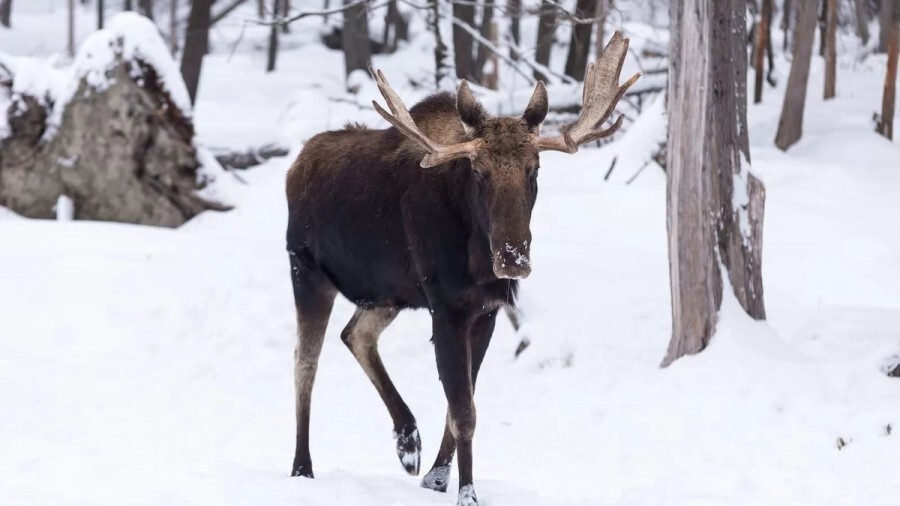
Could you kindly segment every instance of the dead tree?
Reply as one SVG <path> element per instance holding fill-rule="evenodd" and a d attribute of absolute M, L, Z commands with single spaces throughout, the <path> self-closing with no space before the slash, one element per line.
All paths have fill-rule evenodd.
<path fill-rule="evenodd" d="M 540 9 L 539 22 L 536 44 L 535 62 L 540 65 L 549 68 L 551 51 L 554 40 L 554 34 L 556 27 L 556 11 L 555 4 L 550 0 L 542 0 Z M 534 74 L 535 79 L 542 80 L 548 79 L 540 72 L 535 69 Z"/>
<path fill-rule="evenodd" d="M 834 97 L 836 92 L 836 35 L 837 28 L 838 6 L 837 0 L 825 0 L 827 11 L 826 15 L 825 46 L 825 67 L 824 98 L 829 99 Z"/>
<path fill-rule="evenodd" d="M 11 27 L 11 16 L 12 0 L 0 0 L 0 25 L 8 28 Z"/>
<path fill-rule="evenodd" d="M 884 87 L 882 108 L 882 112 L 877 125 L 877 131 L 889 139 L 893 140 L 893 126 L 895 109 L 896 93 L 896 87 L 898 68 L 898 58 L 900 58 L 900 8 L 894 12 L 894 18 L 888 46 L 886 77 Z"/>
<path fill-rule="evenodd" d="M 671 35 L 669 52 L 667 200 L 669 256 L 674 331 L 662 366 L 667 366 L 683 355 L 698 353 L 705 348 L 715 331 L 718 312 L 722 301 L 726 275 L 743 310 L 756 319 L 765 319 L 761 270 L 762 229 L 764 205 L 764 186 L 748 171 L 749 149 L 746 114 L 746 0 L 673 0 L 670 6 Z"/>
<path fill-rule="evenodd" d="M 772 0 L 762 0 L 762 3 L 759 22 L 756 27 L 756 37 L 754 43 L 754 69 L 755 73 L 754 92 L 754 103 L 759 103 L 762 101 L 764 76 L 765 72 L 764 65 L 766 48 L 770 46 L 769 35 L 769 28 L 771 20 L 772 4 Z"/>
<path fill-rule="evenodd" d="M 813 45 L 818 7 L 818 0 L 808 0 L 800 3 L 796 18 L 796 25 L 794 31 L 793 58 L 785 95 L 775 143 L 782 150 L 786 150 L 802 137 L 802 126 Z"/>
<path fill-rule="evenodd" d="M 473 45 L 473 38 L 471 34 L 461 27 L 454 23 L 452 32 L 453 38 L 454 58 L 457 78 L 476 81 L 474 72 Z M 475 27 L 475 10 L 474 3 L 470 2 L 454 2 L 452 6 L 453 17 L 471 27 Z"/>
<path fill-rule="evenodd" d="M 592 27 L 592 23 L 586 23 L 573 20 L 574 25 L 571 32 L 569 49 L 565 67 L 565 74 L 578 81 L 583 81 L 588 58 L 590 50 L 590 46 Z M 590 18 L 596 10 L 595 0 L 577 0 L 575 12 L 575 17 L 581 19 Z"/>
<path fill-rule="evenodd" d="M 211 15 L 211 6 L 212 0 L 192 0 L 185 37 L 184 51 L 182 57 L 180 69 L 192 103 L 195 103 L 199 85 L 203 58 L 208 53 L 208 39 Z"/>
<path fill-rule="evenodd" d="M 350 6 L 343 11 L 343 19 L 342 42 L 345 65 L 345 73 L 348 77 L 352 71 L 359 70 L 367 71 L 371 57 L 371 47 L 369 35 L 366 3 L 356 2 L 352 0 L 344 0 L 344 6 Z"/>

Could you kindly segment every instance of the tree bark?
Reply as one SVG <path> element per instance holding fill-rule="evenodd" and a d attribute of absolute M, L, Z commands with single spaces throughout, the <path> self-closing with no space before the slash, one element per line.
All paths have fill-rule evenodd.
<path fill-rule="evenodd" d="M 824 98 L 829 99 L 834 97 L 836 92 L 836 39 L 838 8 L 838 4 L 837 0 L 826 0 L 827 10 L 826 16 L 825 47 L 825 70 L 824 93 Z"/>
<path fill-rule="evenodd" d="M 473 38 L 468 32 L 454 24 L 452 32 L 453 36 L 454 56 L 457 78 L 478 81 L 474 78 L 473 43 Z M 474 5 L 468 4 L 454 3 L 452 9 L 454 17 L 471 27 L 475 28 L 474 18 L 475 14 L 475 10 Z"/>
<path fill-rule="evenodd" d="M 124 3 L 123 10 L 127 11 L 131 11 L 134 10 L 133 5 L 133 0 L 124 0 Z"/>
<path fill-rule="evenodd" d="M 603 52 L 606 43 L 605 28 L 606 17 L 608 9 L 607 2 L 610 0 L 596 0 L 595 19 L 595 46 L 594 57 L 595 61 L 598 60 Z"/>
<path fill-rule="evenodd" d="M 387 6 L 383 36 L 384 51 L 387 53 L 393 53 L 396 49 L 400 40 L 408 40 L 408 22 L 400 12 L 397 6 L 397 0 L 391 0 Z"/>
<path fill-rule="evenodd" d="M 199 85 L 203 58 L 208 53 L 208 34 L 211 16 L 211 0 L 192 0 L 185 36 L 185 42 L 180 69 L 186 85 L 192 104 L 195 103 Z"/>
<path fill-rule="evenodd" d="M 801 2 L 797 13 L 793 47 L 793 58 L 775 142 L 776 146 L 785 151 L 802 137 L 802 126 L 814 38 L 818 7 L 818 0 Z"/>
<path fill-rule="evenodd" d="M 579 23 L 574 25 L 571 35 L 568 55 L 565 67 L 565 74 L 580 82 L 584 80 L 584 77 L 590 49 L 590 44 L 592 28 L 591 24 Z M 590 18 L 596 10 L 595 0 L 577 0 L 576 7 L 574 15 L 579 18 Z"/>
<path fill-rule="evenodd" d="M 877 131 L 889 139 L 893 140 L 893 127 L 895 110 L 896 92 L 896 87 L 898 67 L 898 58 L 900 58 L 900 20 L 900 16 L 895 16 L 895 20 L 892 26 L 891 36 L 889 37 L 887 69 L 883 95 L 882 111 Z"/>
<path fill-rule="evenodd" d="M 893 12 L 896 7 L 896 0 L 881 0 L 879 16 L 879 23 L 880 27 L 878 52 L 883 53 L 887 52 L 890 38 L 890 34 L 893 16 Z"/>
<path fill-rule="evenodd" d="M 11 16 L 12 0 L 0 0 L 0 25 L 10 28 L 11 26 Z"/>
<path fill-rule="evenodd" d="M 706 347 L 715 331 L 717 316 L 722 300 L 726 274 L 737 299 L 745 311 L 755 319 L 765 319 L 761 270 L 762 227 L 765 191 L 762 183 L 748 171 L 749 147 L 746 119 L 746 0 L 673 0 L 670 6 L 671 31 L 669 57 L 667 194 L 669 253 L 673 317 L 673 333 L 662 367 L 684 355 L 698 353 Z"/>
<path fill-rule="evenodd" d="M 104 0 L 97 0 L 97 26 L 98 30 L 104 28 L 104 21 L 105 7 Z"/>
<path fill-rule="evenodd" d="M 440 30 L 441 18 L 441 4 L 438 2 L 431 2 L 429 14 L 429 26 L 435 38 L 435 47 L 434 51 L 435 65 L 435 89 L 441 90 L 444 83 L 449 76 L 449 70 L 447 64 L 447 47 L 443 40 Z"/>
<path fill-rule="evenodd" d="M 138 0 L 138 5 L 140 14 L 152 20 L 154 19 L 153 10 L 153 0 Z"/>
<path fill-rule="evenodd" d="M 868 43 L 870 37 L 869 30 L 869 24 L 870 14 L 867 0 L 855 0 L 855 8 L 856 16 L 857 32 L 861 40 L 864 45 Z"/>
<path fill-rule="evenodd" d="M 356 70 L 367 70 L 371 55 L 371 47 L 368 28 L 367 7 L 366 3 L 360 3 L 343 11 L 343 19 L 342 42 L 345 65 L 345 76 Z M 344 5 L 351 5 L 356 0 L 344 0 Z"/>
<path fill-rule="evenodd" d="M 762 101 L 764 76 L 765 72 L 764 66 L 766 49 L 769 44 L 768 38 L 769 32 L 769 27 L 771 20 L 772 0 L 761 0 L 762 3 L 759 22 L 757 23 L 754 55 L 754 69 L 755 73 L 754 92 L 754 103 L 759 103 Z"/>
<path fill-rule="evenodd" d="M 281 0 L 281 14 L 284 19 L 286 19 L 289 17 L 290 9 L 290 0 Z M 290 33 L 289 23 L 286 22 L 282 24 L 282 29 L 283 33 Z"/>
<path fill-rule="evenodd" d="M 521 10 L 521 0 L 508 0 L 508 7 L 510 22 L 510 33 L 513 41 L 516 47 L 520 47 L 521 32 L 520 28 Z M 510 57 L 514 60 L 518 60 L 519 56 L 513 48 L 510 48 Z"/>
<path fill-rule="evenodd" d="M 267 63 L 266 72 L 272 72 L 276 69 L 279 38 L 277 21 L 280 15 L 281 9 L 281 0 L 273 0 L 272 15 L 272 23 L 270 31 L 267 54 Z"/>
<path fill-rule="evenodd" d="M 556 26 L 556 12 L 554 7 L 550 0 L 542 0 L 539 21 L 537 36 L 535 58 L 536 63 L 549 68 L 551 52 L 554 39 L 554 34 Z M 541 80 L 545 80 L 548 78 L 535 69 L 534 75 L 535 79 Z"/>
<path fill-rule="evenodd" d="M 485 76 L 484 67 L 488 59 L 490 51 L 485 45 L 478 43 L 477 47 L 475 63 L 473 70 L 474 76 L 478 82 L 485 86 L 484 80 Z M 480 31 L 481 36 L 485 39 L 494 42 L 492 38 L 493 16 L 493 2 L 487 0 L 483 7 Z"/>

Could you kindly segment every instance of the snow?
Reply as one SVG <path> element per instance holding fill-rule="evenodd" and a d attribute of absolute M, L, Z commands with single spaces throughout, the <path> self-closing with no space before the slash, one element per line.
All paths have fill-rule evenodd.
<path fill-rule="evenodd" d="M 662 100 L 645 103 L 645 114 L 603 148 L 542 155 L 540 191 L 532 222 L 531 275 L 520 288 L 524 325 L 518 335 L 502 316 L 478 380 L 474 486 L 482 506 L 720 506 L 725 505 L 894 506 L 900 493 L 900 381 L 882 372 L 900 356 L 900 241 L 896 235 L 900 204 L 900 146 L 872 133 L 871 112 L 879 108 L 885 58 L 871 55 L 864 64 L 841 61 L 836 100 L 821 100 L 822 63 L 814 60 L 803 139 L 785 154 L 773 146 L 783 89 L 767 89 L 763 104 L 748 107 L 753 168 L 766 182 L 763 269 L 768 322 L 751 321 L 727 295 L 710 348 L 660 370 L 671 328 L 667 257 L 665 175 L 652 163 L 629 185 L 624 184 L 646 161 L 665 129 Z M 289 477 L 294 441 L 292 365 L 295 325 L 284 233 L 286 214 L 283 192 L 285 172 L 307 136 L 350 120 L 385 124 L 367 104 L 380 97 L 372 84 L 346 95 L 340 54 L 311 43 L 320 20 L 310 20 L 285 39 L 277 73 L 264 73 L 265 57 L 257 50 L 269 31 L 250 27 L 233 55 L 228 40 L 237 28 L 224 24 L 205 63 L 195 118 L 201 144 L 239 148 L 278 140 L 293 152 L 236 176 L 220 170 L 207 149 L 199 149 L 204 174 L 216 180 L 205 190 L 235 205 L 233 212 L 204 212 L 177 230 L 104 223 L 27 220 L 0 209 L 0 505 L 290 505 L 317 506 L 450 505 L 457 496 L 455 465 L 447 495 L 423 489 L 398 463 L 389 417 L 376 392 L 338 336 L 355 308 L 340 298 L 331 317 L 313 397 L 311 441 L 316 480 Z M 438 448 L 447 409 L 434 364 L 429 313 L 403 312 L 378 343 L 387 369 L 418 421 L 425 473 Z M 410 44 L 393 57 L 376 56 L 372 65 L 383 70 L 409 105 L 423 94 L 407 85 L 411 76 L 427 76 L 429 48 Z M 500 95 L 523 109 L 532 90 L 519 82 L 521 91 Z M 525 334 L 532 344 L 516 361 L 513 352 Z M 620 158 L 609 182 L 602 178 L 615 157 Z M 253 17 L 253 4 L 235 15 Z"/>

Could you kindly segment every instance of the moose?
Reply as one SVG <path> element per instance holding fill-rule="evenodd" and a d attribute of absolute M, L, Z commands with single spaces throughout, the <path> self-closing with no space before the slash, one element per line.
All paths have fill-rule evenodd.
<path fill-rule="evenodd" d="M 295 350 L 296 448 L 291 476 L 314 477 L 309 448 L 310 401 L 320 353 L 334 300 L 339 292 L 358 307 L 340 336 L 379 393 L 393 421 L 397 455 L 408 474 L 419 475 L 421 443 L 416 420 L 391 381 L 376 347 L 380 334 L 404 309 L 427 308 L 432 316 L 432 337 L 438 373 L 448 404 L 446 423 L 436 461 L 421 483 L 424 488 L 446 492 L 454 453 L 458 454 L 459 489 L 457 505 L 478 505 L 472 475 L 472 442 L 477 418 L 473 396 L 477 376 L 493 332 L 498 309 L 514 302 L 519 280 L 530 274 L 530 221 L 537 194 L 539 154 L 546 149 L 574 154 L 580 145 L 610 136 L 622 126 L 622 116 L 605 130 L 600 128 L 639 73 L 620 86 L 619 79 L 629 40 L 616 32 L 597 61 L 587 68 L 580 119 L 554 136 L 541 136 L 540 128 L 548 112 L 547 88 L 539 81 L 522 117 L 491 117 L 477 101 L 466 82 L 461 80 L 455 96 L 448 93 L 432 95 L 408 110 L 379 70 L 373 73 L 390 113 L 373 100 L 376 111 L 393 127 L 377 131 L 357 124 L 311 137 L 289 170 L 286 185 L 289 212 L 287 240 L 299 336 Z"/>

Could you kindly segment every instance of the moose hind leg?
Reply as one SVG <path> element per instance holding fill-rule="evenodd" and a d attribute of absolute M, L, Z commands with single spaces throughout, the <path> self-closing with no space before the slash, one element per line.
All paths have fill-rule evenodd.
<path fill-rule="evenodd" d="M 446 492 L 448 485 L 452 462 L 456 448 L 456 443 L 450 427 L 450 415 L 448 411 L 444 432 L 437 457 L 430 471 L 426 474 L 421 483 L 422 487 L 441 492 Z M 472 386 L 474 390 L 478 374 L 492 336 L 495 324 L 497 311 L 482 316 L 478 319 L 471 330 L 472 354 Z"/>
<path fill-rule="evenodd" d="M 358 308 L 350 321 L 341 333 L 342 339 L 361 366 L 367 376 L 375 387 L 386 406 L 393 421 L 397 455 L 405 470 L 412 475 L 418 475 L 420 468 L 421 442 L 415 419 L 393 384 L 384 366 L 377 348 L 377 342 L 382 332 L 397 316 L 398 310 L 394 308 L 380 308 L 366 309 Z"/>
<path fill-rule="evenodd" d="M 306 271 L 292 255 L 291 262 L 298 330 L 298 339 L 294 354 L 295 393 L 297 430 L 295 455 L 291 475 L 312 478 L 313 472 L 309 448 L 309 431 L 311 396 L 324 336 L 336 294 L 336 289 L 318 273 Z"/>

